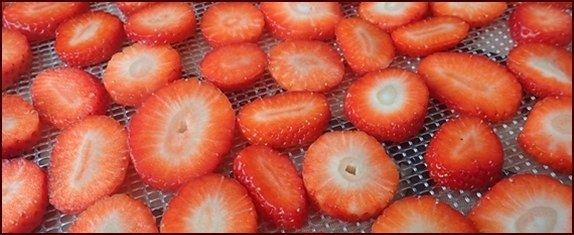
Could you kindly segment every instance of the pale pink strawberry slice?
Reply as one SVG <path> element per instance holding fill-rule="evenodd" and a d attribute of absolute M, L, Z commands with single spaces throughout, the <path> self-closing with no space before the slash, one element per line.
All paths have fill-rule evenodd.
<path fill-rule="evenodd" d="M 512 39 L 516 41 L 518 44 L 526 42 L 540 42 L 562 47 L 568 45 L 572 40 L 572 16 L 565 11 L 560 7 L 555 6 L 544 3 L 536 3 L 525 3 L 516 7 L 511 14 L 508 22 Z"/>
<path fill-rule="evenodd" d="M 150 6 L 156 3 L 157 2 L 115 2 L 115 3 L 118 8 L 124 15 L 124 16 L 128 17 L 134 13 Z"/>
<path fill-rule="evenodd" d="M 208 44 L 215 47 L 237 43 L 256 43 L 260 38 L 264 31 L 265 21 L 263 13 L 254 4 L 247 2 L 221 2 L 210 6 L 206 9 L 201 19 L 200 28 L 205 39 Z"/>

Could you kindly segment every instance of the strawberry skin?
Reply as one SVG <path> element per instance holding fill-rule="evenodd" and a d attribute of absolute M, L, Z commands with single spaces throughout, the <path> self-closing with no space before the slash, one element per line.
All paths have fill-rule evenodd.
<path fill-rule="evenodd" d="M 124 16 L 128 17 L 134 13 L 150 6 L 158 2 L 115 2 L 115 3 L 118 8 L 124 15 Z"/>
<path fill-rule="evenodd" d="M 255 6 L 251 3 L 247 2 L 220 2 L 210 6 L 205 11 L 201 19 L 200 29 L 207 43 L 213 47 L 217 47 L 237 43 L 256 43 L 260 38 L 263 33 L 265 25 L 265 21 L 263 13 Z"/>
<path fill-rule="evenodd" d="M 2 92 L 14 84 L 17 79 L 31 67 L 32 59 L 32 51 L 29 43 L 24 35 L 18 31 L 2 28 L 2 46 L 3 44 L 2 53 Z"/>
<path fill-rule="evenodd" d="M 374 24 L 384 31 L 391 31 L 403 25 L 418 21 L 424 18 L 428 10 L 428 2 L 360 2 L 358 9 L 358 13 L 359 17 L 368 21 Z"/>
<path fill-rule="evenodd" d="M 8 95 L 2 95 L 2 158 L 7 158 L 21 153 L 32 148 L 36 144 L 37 144 L 41 136 L 42 126 L 38 113 L 31 104 L 26 101 L 20 96 L 7 94 Z"/>
<path fill-rule="evenodd" d="M 545 43 L 561 47 L 568 45 L 572 40 L 572 16 L 565 11 L 562 8 L 543 3 L 536 3 L 525 3 L 516 7 L 511 14 L 508 22 L 511 36 L 518 44 L 526 42 L 538 42 Z"/>
<path fill-rule="evenodd" d="M 472 27 L 480 27 L 488 25 L 504 13 L 507 7 L 507 2 L 430 2 L 429 4 L 430 10 L 434 16 L 454 16 L 462 18 L 465 21 Z"/>

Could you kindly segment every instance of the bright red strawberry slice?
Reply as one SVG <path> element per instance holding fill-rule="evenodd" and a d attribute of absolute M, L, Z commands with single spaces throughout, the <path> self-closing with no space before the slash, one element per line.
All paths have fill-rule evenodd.
<path fill-rule="evenodd" d="M 520 174 L 503 179 L 484 194 L 470 211 L 468 217 L 479 231 L 485 233 L 572 233 L 572 187 L 561 183 L 557 180 L 545 175 Z"/>
<path fill-rule="evenodd" d="M 523 150 L 539 162 L 549 166 L 553 169 L 571 174 L 572 172 L 572 96 L 562 96 L 560 97 L 546 97 L 536 103 L 530 112 L 522 130 L 518 136 L 517 141 Z"/>
<path fill-rule="evenodd" d="M 134 13 L 150 6 L 158 2 L 115 2 L 115 3 L 118 8 L 124 15 L 124 16 L 128 17 Z"/>
<path fill-rule="evenodd" d="M 2 159 L 2 233 L 30 233 L 40 224 L 48 206 L 48 192 L 45 172 L 33 162 L 22 158 L 17 158 L 13 159 Z"/>
<path fill-rule="evenodd" d="M 343 13 L 338 2 L 260 2 L 260 9 L 264 14 L 267 27 L 273 37 L 283 40 L 292 39 L 326 40 L 333 39 L 335 27 L 339 20 L 343 18 Z"/>
<path fill-rule="evenodd" d="M 354 72 L 361 74 L 381 69 L 387 68 L 393 60 L 395 53 L 395 48 L 389 34 L 381 30 L 367 21 L 357 17 L 343 18 L 338 24 L 335 31 L 337 44 L 340 48 L 347 63 Z"/>
<path fill-rule="evenodd" d="M 420 20 L 425 17 L 428 10 L 428 2 L 360 2 L 358 9 L 358 13 L 359 17 L 368 21 L 376 25 L 381 29 L 387 31 L 391 31 L 403 25 Z"/>
<path fill-rule="evenodd" d="M 482 55 L 473 55 L 464 53 L 448 52 L 442 52 L 430 55 L 422 59 L 418 68 L 418 72 L 426 83 L 432 96 L 436 98 L 445 105 L 464 115 L 468 115 L 477 116 L 492 122 L 497 122 L 506 120 L 515 115 L 519 107 L 522 96 L 522 88 L 516 77 L 503 66 L 493 61 Z"/>
<path fill-rule="evenodd" d="M 507 67 L 518 79 L 524 90 L 538 97 L 554 96 L 561 95 L 572 96 L 572 53 L 563 48 L 542 43 L 522 43 L 511 50 L 508 55 L 507 62 Z"/>
<path fill-rule="evenodd" d="M 526 42 L 540 42 L 563 47 L 569 44 L 572 40 L 572 16 L 562 9 L 562 8 L 542 3 L 524 3 L 515 8 L 511 14 L 508 22 L 512 39 L 516 41 L 518 44 Z"/>
<path fill-rule="evenodd" d="M 178 2 L 166 2 L 155 4 L 139 11 L 129 16 L 124 25 L 126 33 L 129 39 L 148 45 L 168 44 L 181 42 L 188 38 L 194 34 L 197 26 L 195 13 L 192 7 L 186 3 Z"/>
<path fill-rule="evenodd" d="M 310 91 L 323 92 L 328 91 L 340 84 L 343 78 L 344 72 L 344 66 L 341 57 L 333 47 L 326 43 L 320 41 L 306 40 L 295 40 L 291 41 L 284 41 L 272 47 L 269 51 L 269 72 L 278 84 L 286 90 L 295 91 Z"/>
<path fill-rule="evenodd" d="M 205 39 L 208 44 L 215 47 L 237 43 L 244 43 L 248 42 L 255 43 L 259 40 L 264 30 L 265 22 L 263 13 L 251 3 L 245 2 L 221 2 L 210 6 L 205 11 L 201 19 L 200 28 Z"/>
<path fill-rule="evenodd" d="M 504 13 L 507 7 L 507 2 L 430 2 L 429 4 L 431 12 L 435 16 L 454 16 L 462 18 L 465 21 L 472 27 L 480 27 L 488 25 Z"/>
<path fill-rule="evenodd" d="M 260 146 L 252 145 L 240 151 L 233 162 L 233 172 L 235 179 L 245 187 L 254 202 L 260 216 L 275 225 L 287 229 L 294 229 L 302 227 L 307 218 L 307 200 L 302 178 L 289 158 L 276 150 L 266 146 Z"/>
<path fill-rule="evenodd" d="M 54 39 L 56 36 L 56 31 L 59 25 L 65 21 L 80 14 L 90 11 L 90 6 L 89 2 L 15 2 L 10 4 L 3 13 L 3 26 L 9 29 L 17 30 L 24 34 L 30 42 L 40 42 Z"/>
<path fill-rule="evenodd" d="M 424 56 L 435 52 L 444 51 L 453 48 L 461 42 L 466 37 L 470 27 L 465 21 L 460 18 L 451 16 L 435 16 L 424 20 L 405 25 L 394 30 L 391 34 L 392 38 L 397 50 L 402 53 L 409 56 Z"/>
<path fill-rule="evenodd" d="M 242 134 L 251 144 L 258 145 L 267 145 L 273 148 L 287 148 L 309 144 L 319 137 L 327 127 L 331 116 L 328 100 L 323 94 L 310 92 L 297 91 L 295 92 L 287 92 L 255 100 L 243 106 L 238 112 L 237 119 L 238 126 Z"/>
<path fill-rule="evenodd" d="M 31 104 L 24 100 L 20 95 L 2 95 L 2 158 L 7 158 L 23 152 L 32 148 L 39 140 L 41 136 L 42 127 L 38 113 Z"/>
<path fill-rule="evenodd" d="M 18 31 L 2 28 L 2 91 L 13 85 L 18 78 L 30 68 L 32 60 L 32 53 L 30 45 L 24 35 Z"/>
<path fill-rule="evenodd" d="M 125 194 L 116 194 L 112 196 L 106 196 L 99 200 L 82 212 L 69 228 L 67 233 L 158 233 L 159 231 L 156 224 L 156 220 L 150 209 L 144 203 Z"/>
<path fill-rule="evenodd" d="M 388 155 L 383 147 L 376 139 L 362 131 L 336 131 L 325 133 L 310 146 L 305 155 L 302 168 L 302 177 L 310 200 L 322 213 L 335 218 L 347 221 L 362 221 L 377 215 L 389 204 L 394 197 L 398 187 L 399 175 L 396 165 Z"/>
<path fill-rule="evenodd" d="M 160 232 L 165 233 L 175 233 L 179 232 L 190 233 L 198 232 L 205 233 L 253 233 L 257 232 L 257 215 L 255 207 L 244 187 L 236 181 L 218 174 L 211 173 L 191 180 L 180 188 L 175 196 L 170 201 L 164 213 L 160 226 Z"/>
<path fill-rule="evenodd" d="M 147 98 L 132 117 L 128 128 L 130 153 L 135 168 L 143 181 L 156 188 L 163 189 L 176 190 L 182 185 L 191 179 L 213 171 L 221 162 L 224 156 L 230 150 L 235 131 L 235 113 L 227 97 L 216 87 L 210 83 L 198 81 L 196 77 L 191 79 L 178 80 L 163 87 Z"/>
<path fill-rule="evenodd" d="M 149 95 L 165 85 L 177 79 L 181 78 L 182 70 L 181 58 L 177 50 L 168 45 L 150 46 L 138 43 L 135 43 L 112 56 L 103 75 L 102 81 L 113 100 L 120 105 L 139 106 Z"/>

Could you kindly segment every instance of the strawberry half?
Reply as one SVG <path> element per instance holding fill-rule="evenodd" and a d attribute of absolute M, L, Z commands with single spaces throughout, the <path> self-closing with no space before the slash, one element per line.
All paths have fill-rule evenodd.
<path fill-rule="evenodd" d="M 454 16 L 462 18 L 465 21 L 472 27 L 480 27 L 488 25 L 504 13 L 507 7 L 507 2 L 430 2 L 429 4 L 430 10 L 434 16 Z"/>
<path fill-rule="evenodd" d="M 269 51 L 269 71 L 273 78 L 282 88 L 292 91 L 310 91 L 323 92 L 328 91 L 340 84 L 344 75 L 344 65 L 339 54 L 333 47 L 326 43 L 320 41 L 306 40 L 295 40 L 281 42 L 272 47 Z"/>
<path fill-rule="evenodd" d="M 495 185 L 480 198 L 469 213 L 468 217 L 480 232 L 489 233 L 572 233 L 572 187 L 561 183 L 557 180 L 545 175 L 519 174 L 504 179 Z"/>
<path fill-rule="evenodd" d="M 393 199 L 397 190 L 399 179 L 399 174 L 396 164 L 387 154 L 385 148 L 374 138 L 362 131 L 336 131 L 326 133 L 317 139 L 308 149 L 305 155 L 302 168 L 302 176 L 310 201 L 323 213 L 329 216 L 346 221 L 362 221 L 378 215 Z"/>
<path fill-rule="evenodd" d="M 562 8 L 542 3 L 525 3 L 516 7 L 511 14 L 508 22 L 512 39 L 516 41 L 518 44 L 526 42 L 540 42 L 562 47 L 568 45 L 572 40 L 572 16 L 565 11 Z"/>
<path fill-rule="evenodd" d="M 128 141 L 132 162 L 140 177 L 148 184 L 159 189 L 176 190 L 182 185 L 191 179 L 213 171 L 222 161 L 224 156 L 230 150 L 235 131 L 235 114 L 230 102 L 224 94 L 216 87 L 210 83 L 198 81 L 195 77 L 176 81 L 165 86 L 154 93 L 145 100 L 131 119 L 128 130 Z"/>
<path fill-rule="evenodd" d="M 14 84 L 17 79 L 31 67 L 32 59 L 32 51 L 29 43 L 24 35 L 18 31 L 2 28 L 2 91 L 3 91 Z"/>
<path fill-rule="evenodd" d="M 237 118 L 237 124 L 243 136 L 253 145 L 267 145 L 273 148 L 286 148 L 305 145 L 310 143 L 319 137 L 328 126 L 331 115 L 328 101 L 324 94 L 310 92 L 298 91 L 296 92 L 287 92 L 261 98 L 253 101 L 243 106 L 239 111 Z"/>
<path fill-rule="evenodd" d="M 126 47 L 121 51 L 112 56 L 103 75 L 102 82 L 113 100 L 120 105 L 138 106 L 152 93 L 169 83 L 181 78 L 182 70 L 181 58 L 177 50 L 168 45 L 149 46 L 135 42 L 133 45 Z"/>
<path fill-rule="evenodd" d="M 255 207 L 245 188 L 235 180 L 216 174 L 211 173 L 200 177 L 193 179 L 179 189 L 177 193 L 168 204 L 161 221 L 160 228 L 160 233 L 176 233 L 180 232 L 189 233 L 199 232 L 204 233 L 256 233 L 258 228 L 257 221 L 257 215 Z"/>
<path fill-rule="evenodd" d="M 115 2 L 115 3 L 118 8 L 124 15 L 124 16 L 128 17 L 134 13 L 150 6 L 158 2 Z"/>
<path fill-rule="evenodd" d="M 391 31 L 403 25 L 418 21 L 424 18 L 428 10 L 428 2 L 360 2 L 358 9 L 358 13 L 359 17 L 368 21 L 374 24 L 384 31 Z"/>
<path fill-rule="evenodd" d="M 256 43 L 260 38 L 263 33 L 265 25 L 265 21 L 263 13 L 255 6 L 251 3 L 245 2 L 220 2 L 210 6 L 206 9 L 201 19 L 200 29 L 207 43 L 213 47 L 217 47 L 237 43 Z"/>
<path fill-rule="evenodd" d="M 294 229 L 302 227 L 307 218 L 307 200 L 302 178 L 289 158 L 276 150 L 266 146 L 249 146 L 239 152 L 233 163 L 233 174 L 236 180 L 246 188 L 256 207 L 259 215 L 265 220 L 270 222 L 285 229 Z"/>
<path fill-rule="evenodd" d="M 518 110 L 522 96 L 522 88 L 516 77 L 503 66 L 482 55 L 475 55 L 463 53 L 449 52 L 442 52 L 430 55 L 422 59 L 418 68 L 418 72 L 426 83 L 432 96 L 438 99 L 439 101 L 463 115 L 477 116 L 482 118 L 491 122 L 498 122 L 510 119 Z"/>
<path fill-rule="evenodd" d="M 8 95 L 2 95 L 2 158 L 7 158 L 23 152 L 32 148 L 36 144 L 37 144 L 41 136 L 42 126 L 38 113 L 31 104 L 26 101 L 20 96 L 7 94 Z"/>
<path fill-rule="evenodd" d="M 528 115 L 527 119 L 522 130 L 518 136 L 517 141 L 521 148 L 528 154 L 541 163 L 549 166 L 553 169 L 571 174 L 572 170 L 572 96 L 563 96 L 561 97 L 546 97 L 536 103 Z"/>

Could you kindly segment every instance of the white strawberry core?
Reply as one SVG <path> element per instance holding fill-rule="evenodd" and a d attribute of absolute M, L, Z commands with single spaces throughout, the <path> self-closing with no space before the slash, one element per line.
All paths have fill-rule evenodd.
<path fill-rule="evenodd" d="M 129 67 L 129 72 L 130 76 L 136 78 L 140 78 L 149 74 L 151 69 L 154 67 L 154 61 L 147 57 L 143 56 L 132 62 L 134 63 L 132 63 Z"/>
<path fill-rule="evenodd" d="M 187 218 L 187 224 L 192 227 L 187 231 L 200 231 L 208 233 L 220 233 L 225 232 L 226 226 L 226 222 L 225 218 L 230 218 L 226 209 L 223 205 L 225 204 L 224 200 L 218 196 L 206 198 L 198 207 L 194 209 L 193 215 Z"/>
<path fill-rule="evenodd" d="M 456 26 L 450 23 L 444 23 L 436 25 L 435 25 L 431 27 L 427 27 L 423 29 L 416 30 L 412 30 L 408 32 L 408 36 L 413 39 L 420 40 L 420 38 L 432 37 L 434 35 L 440 35 L 447 34 L 452 31 L 456 29 Z"/>
<path fill-rule="evenodd" d="M 522 233 L 530 233 L 534 232 L 536 233 L 553 231 L 557 223 L 558 214 L 556 210 L 550 207 L 541 206 L 537 206 L 529 209 L 524 213 L 515 221 L 514 226 L 517 232 Z"/>
<path fill-rule="evenodd" d="M 341 176 L 345 179 L 349 181 L 356 181 L 360 179 L 360 174 L 362 173 L 360 168 L 358 167 L 360 164 L 359 160 L 353 157 L 345 157 L 339 162 L 338 171 Z"/>
<path fill-rule="evenodd" d="M 17 125 L 17 123 L 18 123 L 16 119 L 9 117 L 4 117 L 3 115 L 2 120 L 2 132 L 9 132 L 14 129 Z"/>
<path fill-rule="evenodd" d="M 101 155 L 102 149 L 105 147 L 101 145 L 105 137 L 96 132 L 90 132 L 84 137 L 84 141 L 81 145 L 77 153 L 77 158 L 74 165 L 74 171 L 71 175 L 72 182 L 74 187 L 81 187 L 91 182 L 95 173 L 96 168 L 90 166 L 98 165 L 97 161 Z"/>
<path fill-rule="evenodd" d="M 550 77 L 560 82 L 567 83 L 572 83 L 572 77 L 567 75 L 561 68 L 557 67 L 555 62 L 551 59 L 536 57 L 534 58 L 532 58 L 527 62 L 529 67 L 533 68 L 546 77 Z"/>
<path fill-rule="evenodd" d="M 377 96 L 378 100 L 381 104 L 388 105 L 390 105 L 394 103 L 396 98 L 397 98 L 397 91 L 394 86 L 390 85 L 377 92 Z"/>
<path fill-rule="evenodd" d="M 371 107 L 376 107 L 378 112 L 393 112 L 398 110 L 402 108 L 405 102 L 405 90 L 403 78 L 397 76 L 397 78 L 385 80 L 380 82 L 371 90 L 370 97 Z"/>
<path fill-rule="evenodd" d="M 557 132 L 564 135 L 571 135 L 572 133 L 572 115 L 564 114 L 562 114 L 552 118 L 551 123 L 552 128 Z"/>
<path fill-rule="evenodd" d="M 101 26 L 102 22 L 98 21 L 92 21 L 87 25 L 82 25 L 82 27 L 76 27 L 71 42 L 70 40 L 70 45 L 76 45 L 85 41 L 86 41 L 90 40 L 96 36 L 98 30 Z"/>
<path fill-rule="evenodd" d="M 375 4 L 374 8 L 376 12 L 385 13 L 385 14 L 394 15 L 400 15 L 404 13 L 404 12 L 411 4 L 407 2 L 380 2 L 376 4 Z"/>
<path fill-rule="evenodd" d="M 306 15 L 312 13 L 313 11 L 313 10 L 312 6 L 306 3 L 295 3 L 297 4 L 293 4 L 292 10 L 294 10 L 294 12 L 298 14 L 302 14 Z"/>
<path fill-rule="evenodd" d="M 114 211 L 108 215 L 107 216 L 101 223 L 103 225 L 100 231 L 97 232 L 104 233 L 122 233 L 127 232 L 125 231 L 127 230 L 122 227 L 122 223 L 119 223 L 119 221 L 122 221 L 122 217 L 121 219 L 117 214 L 118 213 Z"/>

